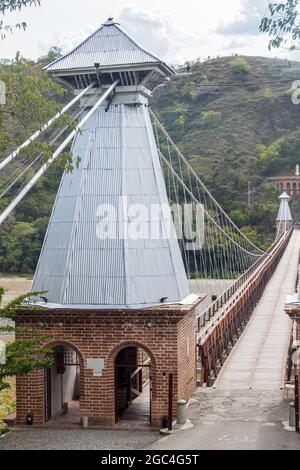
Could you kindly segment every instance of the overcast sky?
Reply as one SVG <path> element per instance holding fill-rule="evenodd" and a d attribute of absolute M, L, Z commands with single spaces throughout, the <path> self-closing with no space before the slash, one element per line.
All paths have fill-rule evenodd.
<path fill-rule="evenodd" d="M 6 21 L 13 24 L 21 20 L 27 22 L 29 28 L 24 32 L 16 32 L 0 42 L 0 57 L 13 58 L 18 50 L 26 57 L 35 58 L 46 53 L 52 45 L 60 47 L 66 52 L 76 45 L 99 26 L 111 15 L 139 42 L 148 49 L 170 63 L 177 64 L 200 57 L 223 55 L 240 54 L 299 58 L 294 53 L 292 54 L 285 50 L 268 52 L 268 37 L 258 32 L 260 20 L 267 11 L 268 0 L 128 0 L 110 0 L 106 2 L 99 0 L 42 0 L 42 7 L 25 9 L 20 12 L 6 15 Z"/>

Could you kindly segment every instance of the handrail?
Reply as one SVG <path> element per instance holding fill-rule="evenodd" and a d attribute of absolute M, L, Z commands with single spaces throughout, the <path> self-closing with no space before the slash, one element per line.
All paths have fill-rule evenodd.
<path fill-rule="evenodd" d="M 198 323 L 198 331 L 199 333 L 198 338 L 204 336 L 207 329 L 200 331 L 205 325 L 208 322 L 219 312 L 221 313 L 219 314 L 213 323 L 214 326 L 216 320 L 221 316 L 225 309 L 223 308 L 224 304 L 228 302 L 239 289 L 241 289 L 240 295 L 245 291 L 252 282 L 256 280 L 262 269 L 262 262 L 267 258 L 268 261 L 273 260 L 284 243 L 288 241 L 292 233 L 293 229 L 292 227 L 289 232 L 287 232 L 273 244 L 265 255 L 264 255 L 251 266 L 248 271 L 242 274 L 231 287 L 227 289 L 224 293 L 220 295 L 216 301 L 197 317 Z M 229 296 L 226 301 L 227 294 L 229 294 Z M 247 280 L 247 284 L 243 282 Z M 211 324 L 207 326 L 210 328 Z"/>

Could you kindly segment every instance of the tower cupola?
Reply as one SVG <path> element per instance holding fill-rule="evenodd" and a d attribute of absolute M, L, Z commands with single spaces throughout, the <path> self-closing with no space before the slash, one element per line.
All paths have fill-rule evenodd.
<path fill-rule="evenodd" d="M 170 67 L 153 54 L 149 52 L 141 46 L 128 35 L 113 18 L 109 18 L 105 23 L 80 44 L 67 54 L 45 67 L 50 74 L 70 84 L 75 88 L 80 89 L 84 88 L 93 81 L 98 82 L 98 79 L 102 85 L 110 84 L 117 80 L 119 80 L 121 86 L 136 86 L 141 85 L 146 87 L 152 91 L 155 87 L 164 82 L 174 73 Z"/>

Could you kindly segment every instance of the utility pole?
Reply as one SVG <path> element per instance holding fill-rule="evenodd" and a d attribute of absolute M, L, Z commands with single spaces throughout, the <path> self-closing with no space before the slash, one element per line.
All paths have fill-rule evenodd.
<path fill-rule="evenodd" d="M 252 198 L 252 194 L 251 183 L 252 182 L 248 181 L 248 193 L 247 191 L 248 199 L 248 208 L 249 222 L 250 227 L 251 225 L 251 212 Z"/>
<path fill-rule="evenodd" d="M 248 204 L 249 210 L 251 209 L 251 205 L 252 201 L 251 197 L 252 195 L 251 187 L 251 183 L 252 182 L 248 181 Z"/>

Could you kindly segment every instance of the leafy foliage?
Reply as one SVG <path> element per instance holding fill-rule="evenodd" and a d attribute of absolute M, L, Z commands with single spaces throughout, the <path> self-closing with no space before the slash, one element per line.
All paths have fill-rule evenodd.
<path fill-rule="evenodd" d="M 300 152 L 300 142 L 297 136 L 300 126 L 299 108 L 293 104 L 289 92 L 292 81 L 299 76 L 300 68 L 299 63 L 285 60 L 250 57 L 224 57 L 203 62 L 196 61 L 191 66 L 193 71 L 189 76 L 177 76 L 166 86 L 157 91 L 152 106 L 155 113 L 192 166 L 227 212 L 240 228 L 253 231 L 257 243 L 262 243 L 266 248 L 274 237 L 275 222 L 278 205 L 276 189 L 266 178 L 276 174 L 293 174 Z M 221 113 L 221 124 L 214 126 L 203 126 L 203 114 L 212 112 Z M 238 59 L 249 65 L 247 76 L 233 73 L 230 65 Z M 179 126 L 176 121 L 178 104 L 185 106 L 185 112 L 181 106 L 181 114 L 185 116 L 185 123 Z M 248 207 L 248 184 L 249 180 L 251 184 L 251 208 Z M 267 157 L 262 154 L 267 152 L 274 155 Z M 186 93 L 186 89 L 194 91 L 190 94 Z M 283 138 L 279 151 L 277 147 Z M 300 217 L 299 211 L 294 215 Z"/>
<path fill-rule="evenodd" d="M 214 128 L 215 128 L 220 124 L 221 120 L 221 112 L 212 111 L 202 112 L 202 119 L 201 123 L 202 127 L 211 129 Z"/>
<path fill-rule="evenodd" d="M 266 247 L 273 240 L 276 214 L 278 207 L 277 195 L 274 186 L 266 181 L 267 176 L 286 173 L 292 175 L 300 153 L 300 119 L 299 108 L 292 104 L 289 92 L 291 81 L 299 76 L 300 66 L 297 62 L 252 57 L 240 58 L 250 66 L 246 82 L 243 75 L 233 74 L 231 64 L 237 58 L 228 57 L 203 62 L 195 61 L 191 66 L 191 75 L 176 76 L 164 87 L 157 90 L 152 105 L 154 111 L 183 153 L 213 194 L 241 229 L 250 231 L 257 242 Z M 0 272 L 25 274 L 34 272 L 65 162 L 59 159 L 58 165 L 49 170 L 0 229 Z M 19 142 L 39 125 L 38 120 L 59 108 L 59 103 L 66 99 L 63 90 L 43 73 L 40 65 L 29 61 L 19 64 L 20 60 L 15 63 L 1 65 L 10 68 L 8 74 L 13 74 L 14 78 L 10 78 L 18 93 L 20 78 L 25 74 L 24 81 L 33 74 L 34 86 L 39 96 L 35 97 L 28 78 L 28 94 L 30 106 L 19 96 L 14 97 L 16 116 L 12 116 L 12 126 L 7 125 L 8 114 L 1 116 L 5 129 L 0 126 L 0 146 L 9 150 L 15 139 Z M 248 181 L 252 182 L 251 211 L 248 206 Z M 51 51 L 50 56 L 38 60 L 49 62 L 54 58 Z M 28 108 L 34 110 L 32 115 L 37 117 L 31 122 Z M 29 131 L 25 130 L 21 123 L 24 118 Z M 0 209 L 7 202 L 0 199 Z M 206 119 L 209 124 L 212 117 L 213 124 L 203 125 Z M 26 87 L 23 83 L 20 88 L 26 93 Z M 5 130 L 10 135 L 5 140 Z M 20 113 L 21 121 L 17 118 Z"/>
<path fill-rule="evenodd" d="M 7 95 L 6 105 L 0 107 L 0 150 L 3 156 L 8 154 L 40 127 L 42 123 L 46 122 L 61 109 L 63 103 L 69 100 L 68 92 L 50 78 L 42 69 L 42 60 L 52 60 L 55 55 L 61 53 L 56 49 L 51 49 L 48 55 L 41 59 L 39 63 L 23 59 L 18 54 L 14 61 L 0 63 L 0 79 L 6 83 Z M 0 228 L 0 272 L 11 272 L 26 273 L 34 271 L 46 229 L 49 216 L 61 175 L 64 169 L 71 171 L 79 162 L 66 151 L 49 169 L 46 176 L 42 178 L 18 208 Z M 32 162 L 39 155 L 39 165 L 50 158 L 53 152 L 52 148 L 46 141 L 38 140 L 20 153 L 19 157 L 1 172 L 0 185 L 0 209 L 7 207 L 13 195 L 35 174 L 34 169 L 29 168 L 12 189 L 7 191 L 9 181 L 19 174 L 26 162 Z M 75 124 L 70 117 L 64 116 L 57 121 L 58 128 L 64 125 L 74 128 Z"/>
<path fill-rule="evenodd" d="M 300 36 L 299 7 L 299 0 L 286 0 L 279 2 L 271 2 L 269 5 L 269 15 L 263 18 L 261 22 L 260 29 L 261 32 L 267 32 L 273 39 L 270 40 L 269 49 L 281 47 L 284 44 L 289 44 L 290 51 L 296 49 L 299 42 Z"/>
<path fill-rule="evenodd" d="M 23 329 L 21 328 L 15 328 L 10 323 L 0 327 L 0 331 L 13 331 L 26 333 L 27 338 L 21 340 L 17 338 L 14 342 L 7 345 L 6 350 L 6 360 L 5 364 L 0 364 L 0 392 L 11 387 L 8 378 L 18 375 L 25 375 L 34 370 L 49 367 L 52 363 L 52 358 L 47 354 L 51 352 L 44 346 L 45 341 L 49 338 L 45 335 L 39 335 L 38 331 L 32 328 Z M 0 309 L 0 320 L 4 320 L 4 323 L 15 318 L 16 313 L 21 310 L 29 312 L 36 308 L 28 303 L 31 299 L 42 294 L 41 292 L 32 292 L 17 297 L 8 304 Z M 3 288 L 0 288 L 0 305 L 2 300 L 4 292 Z"/>
<path fill-rule="evenodd" d="M 55 47 L 52 47 L 46 55 L 39 58 L 37 62 L 42 65 L 45 66 L 53 62 L 61 57 L 62 57 L 63 53 L 62 49 L 58 47 L 54 46 Z"/>
<path fill-rule="evenodd" d="M 235 75 L 237 76 L 244 77 L 248 75 L 251 69 L 250 64 L 244 59 L 240 57 L 236 57 L 235 59 L 231 61 L 230 68 L 231 72 Z"/>
<path fill-rule="evenodd" d="M 0 0 L 0 14 L 5 15 L 6 12 L 11 12 L 19 10 L 19 12 L 22 8 L 30 6 L 40 6 L 42 0 Z M 0 34 L 2 39 L 6 39 L 7 32 L 11 32 L 15 29 L 21 29 L 25 30 L 27 26 L 25 22 L 21 22 L 14 25 L 4 23 L 4 21 L 0 19 Z"/>

